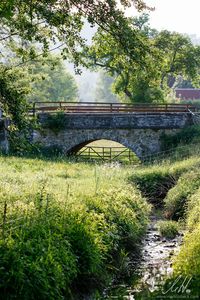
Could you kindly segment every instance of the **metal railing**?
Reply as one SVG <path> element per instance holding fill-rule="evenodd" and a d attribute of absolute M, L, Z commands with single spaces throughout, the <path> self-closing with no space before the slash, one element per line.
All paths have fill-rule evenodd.
<path fill-rule="evenodd" d="M 35 102 L 30 112 L 34 115 L 40 113 L 54 113 L 60 111 L 67 113 L 126 113 L 145 113 L 176 112 L 190 112 L 188 111 L 196 112 L 200 112 L 200 106 L 196 105 L 188 104 L 162 104 L 142 103 L 138 103 L 134 104 L 130 103 L 103 103 L 81 102 L 77 103 L 73 102 Z"/>

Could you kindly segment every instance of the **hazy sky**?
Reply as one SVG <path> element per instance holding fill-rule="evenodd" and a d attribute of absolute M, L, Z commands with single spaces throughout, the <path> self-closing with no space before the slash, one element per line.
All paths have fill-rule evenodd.
<path fill-rule="evenodd" d="M 200 0 L 146 0 L 145 2 L 150 6 L 155 7 L 155 11 L 150 13 L 151 19 L 150 23 L 152 27 L 158 29 L 158 30 L 167 29 L 171 31 L 176 31 L 182 33 L 195 34 L 200 37 Z M 135 12 L 133 12 L 133 9 L 129 9 L 129 15 L 131 14 L 135 15 Z"/>

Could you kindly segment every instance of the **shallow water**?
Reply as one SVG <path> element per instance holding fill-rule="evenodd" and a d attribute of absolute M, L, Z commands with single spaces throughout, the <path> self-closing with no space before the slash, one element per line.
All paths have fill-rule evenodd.
<path fill-rule="evenodd" d="M 182 235 L 179 235 L 175 238 L 171 240 L 162 237 L 157 229 L 157 223 L 160 219 L 155 216 L 151 216 L 151 221 L 146 234 L 142 242 L 141 251 L 141 257 L 137 268 L 135 272 L 138 278 L 133 284 L 129 286 L 125 285 L 118 285 L 112 286 L 106 289 L 104 295 L 103 299 L 133 300 L 137 298 L 137 294 L 143 290 L 148 290 L 151 292 L 155 291 L 162 284 L 166 278 L 171 275 L 173 271 L 172 266 L 171 257 L 177 253 L 178 253 L 180 245 L 182 241 Z"/>

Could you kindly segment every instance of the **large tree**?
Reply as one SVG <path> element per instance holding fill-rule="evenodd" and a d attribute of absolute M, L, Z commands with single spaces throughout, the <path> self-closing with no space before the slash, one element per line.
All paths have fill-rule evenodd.
<path fill-rule="evenodd" d="M 114 87 L 115 92 L 122 98 L 128 99 L 134 102 L 155 102 L 164 100 L 169 88 L 173 86 L 177 77 L 181 76 L 195 82 L 199 82 L 200 54 L 200 47 L 193 45 L 189 38 L 178 33 L 163 31 L 159 32 L 150 28 L 148 24 L 148 15 L 142 15 L 141 17 L 127 20 L 129 30 L 125 32 L 126 38 L 127 49 L 121 48 L 118 41 L 112 37 L 112 35 L 101 28 L 99 28 L 93 39 L 93 44 L 88 48 L 87 53 L 83 53 L 85 64 L 89 67 L 101 67 L 109 74 L 115 78 Z"/>
<path fill-rule="evenodd" d="M 80 33 L 84 25 L 86 19 L 92 26 L 97 25 L 104 30 L 109 33 L 120 42 L 121 47 L 126 47 L 126 36 L 122 27 L 127 27 L 126 19 L 123 10 L 119 7 L 119 3 L 123 9 L 133 4 L 139 11 L 145 7 L 143 0 L 102 0 L 73 0 L 69 1 L 65 0 L 1 0 L 0 5 L 0 23 L 1 27 L 0 34 L 0 41 L 5 42 L 8 40 L 16 39 L 21 40 L 20 50 L 22 55 L 27 55 L 26 46 L 28 42 L 41 44 L 43 52 L 48 51 L 50 45 L 59 41 L 62 45 L 62 52 L 64 56 L 70 54 L 73 58 L 74 62 L 78 64 L 80 60 L 78 49 L 84 46 L 85 42 Z M 30 50 L 28 54 L 34 57 L 36 54 L 34 50 L 29 48 Z"/>

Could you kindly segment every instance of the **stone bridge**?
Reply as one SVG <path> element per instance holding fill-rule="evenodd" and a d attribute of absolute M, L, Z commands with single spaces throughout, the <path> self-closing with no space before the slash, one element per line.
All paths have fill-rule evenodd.
<path fill-rule="evenodd" d="M 115 141 L 120 143 L 133 151 L 141 160 L 143 156 L 149 155 L 153 155 L 161 150 L 161 136 L 164 134 L 172 134 L 187 126 L 193 125 L 193 121 L 192 114 L 188 112 L 182 112 L 138 113 L 87 113 L 83 114 L 79 113 L 66 113 L 54 115 L 46 112 L 38 114 L 39 121 L 41 125 L 41 130 L 35 131 L 33 134 L 33 141 L 39 143 L 43 146 L 47 147 L 57 147 L 65 154 L 70 154 L 75 153 L 90 142 L 97 140 L 103 139 Z M 59 119 L 60 123 L 57 122 Z"/>

